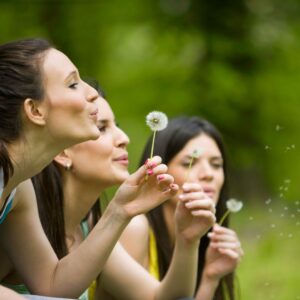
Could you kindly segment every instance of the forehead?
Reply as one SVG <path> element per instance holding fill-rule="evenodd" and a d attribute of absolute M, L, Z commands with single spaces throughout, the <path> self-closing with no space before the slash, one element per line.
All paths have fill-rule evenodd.
<path fill-rule="evenodd" d="M 189 141 L 185 146 L 179 153 L 183 155 L 191 154 L 193 151 L 198 150 L 204 155 L 221 156 L 221 153 L 219 148 L 215 140 L 206 134 L 203 133 L 199 135 L 190 140 Z"/>
<path fill-rule="evenodd" d="M 76 70 L 76 68 L 74 65 L 66 55 L 60 51 L 52 48 L 53 49 L 48 50 L 45 56 L 42 67 L 43 68 L 44 78 L 45 78 L 49 80 L 59 78 L 64 79 L 72 72 Z"/>
<path fill-rule="evenodd" d="M 99 120 L 110 120 L 114 119 L 114 115 L 112 110 L 109 104 L 105 99 L 100 96 L 99 95 L 99 99 L 97 101 L 98 108 L 99 110 L 99 115 L 98 113 Z"/>

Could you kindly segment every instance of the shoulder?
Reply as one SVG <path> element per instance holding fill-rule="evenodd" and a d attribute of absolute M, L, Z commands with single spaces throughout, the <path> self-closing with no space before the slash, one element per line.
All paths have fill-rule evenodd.
<path fill-rule="evenodd" d="M 132 219 L 126 227 L 123 233 L 125 234 L 123 235 L 129 235 L 133 234 L 136 237 L 143 237 L 148 236 L 149 228 L 149 223 L 145 215 L 143 214 L 136 216 L 133 218 Z"/>

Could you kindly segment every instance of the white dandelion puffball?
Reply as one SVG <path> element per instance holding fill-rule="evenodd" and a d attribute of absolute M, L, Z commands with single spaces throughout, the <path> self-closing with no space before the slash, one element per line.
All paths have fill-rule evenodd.
<path fill-rule="evenodd" d="M 154 112 L 150 112 L 146 117 L 146 123 L 150 128 L 153 131 L 160 131 L 166 128 L 168 124 L 168 119 L 166 115 L 166 114 L 156 111 L 152 111 Z"/>
<path fill-rule="evenodd" d="M 200 157 L 202 152 L 201 149 L 196 149 L 192 152 L 191 157 L 194 158 L 199 158 Z"/>
<path fill-rule="evenodd" d="M 242 202 L 235 199 L 228 199 L 230 200 L 226 201 L 226 205 L 227 209 L 231 212 L 237 212 L 241 210 L 243 206 L 243 203 Z"/>

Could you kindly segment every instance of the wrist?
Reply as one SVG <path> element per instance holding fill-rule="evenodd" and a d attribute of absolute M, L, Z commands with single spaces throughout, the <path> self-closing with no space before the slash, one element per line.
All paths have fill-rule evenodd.
<path fill-rule="evenodd" d="M 103 213 L 102 218 L 106 215 L 112 218 L 118 222 L 123 223 L 127 225 L 130 221 L 132 217 L 124 208 L 122 205 L 120 205 L 114 201 L 114 199 L 111 200 L 109 204 L 105 210 L 104 215 Z"/>
<path fill-rule="evenodd" d="M 213 288 L 217 288 L 218 284 L 219 285 L 221 278 L 217 276 L 211 274 L 207 274 L 209 273 L 205 271 L 205 268 L 202 275 L 201 282 L 202 282 L 206 284 L 207 284 Z"/>

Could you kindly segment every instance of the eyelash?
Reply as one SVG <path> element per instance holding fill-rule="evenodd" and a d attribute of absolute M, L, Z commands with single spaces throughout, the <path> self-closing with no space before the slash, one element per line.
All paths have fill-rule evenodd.
<path fill-rule="evenodd" d="M 101 132 L 105 132 L 106 130 L 106 126 L 98 126 L 99 131 Z"/>
<path fill-rule="evenodd" d="M 78 84 L 77 82 L 71 84 L 70 83 L 69 88 L 73 89 L 77 89 L 76 88 Z"/>

